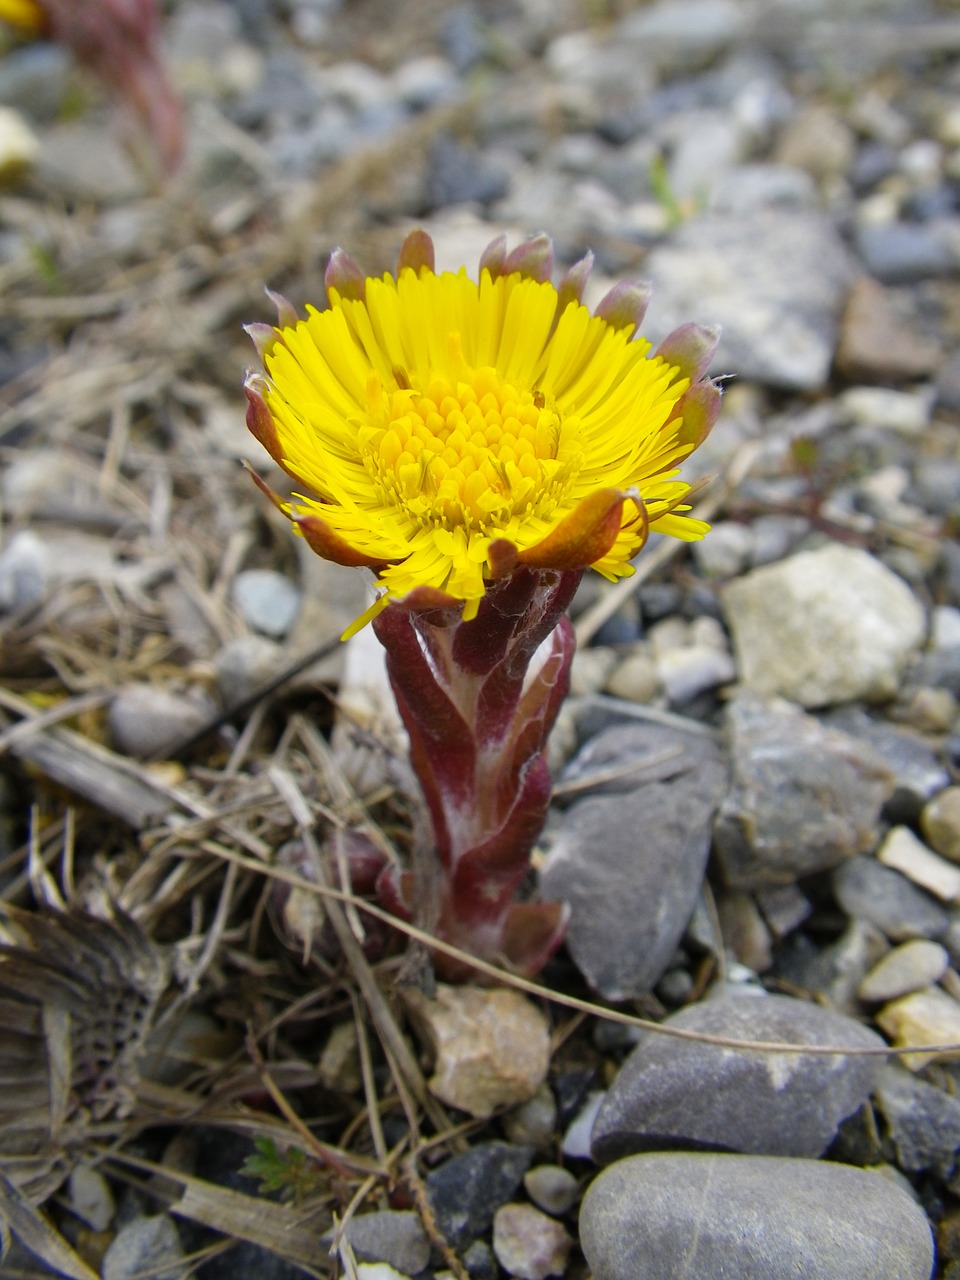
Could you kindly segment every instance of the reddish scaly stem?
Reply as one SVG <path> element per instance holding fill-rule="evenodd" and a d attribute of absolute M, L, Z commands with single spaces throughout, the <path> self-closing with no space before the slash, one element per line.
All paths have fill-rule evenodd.
<path fill-rule="evenodd" d="M 539 968 L 561 941 L 566 922 L 565 909 L 558 903 L 516 903 L 513 899 L 528 869 L 531 850 L 545 819 L 552 788 L 543 751 L 566 691 L 574 648 L 573 630 L 564 614 L 583 572 L 519 569 L 488 590 L 473 621 L 462 622 L 459 609 L 391 605 L 377 617 L 374 627 L 387 652 L 387 670 L 411 744 L 411 759 L 422 786 L 432 823 L 440 874 L 428 912 L 423 901 L 425 885 L 414 883 L 413 892 L 425 922 L 441 938 L 486 959 L 501 960 L 528 974 Z M 463 976 L 463 969 L 438 956 L 438 968 L 447 976 Z M 396 884 L 383 886 L 384 895 L 395 908 L 401 895 Z"/>

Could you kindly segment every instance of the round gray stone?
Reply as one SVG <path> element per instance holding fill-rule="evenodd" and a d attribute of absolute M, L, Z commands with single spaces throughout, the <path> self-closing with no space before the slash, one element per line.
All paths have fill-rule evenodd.
<path fill-rule="evenodd" d="M 879 1173 L 827 1162 L 754 1156 L 661 1153 L 631 1157 L 602 1172 L 587 1191 L 580 1218 L 580 1242 L 595 1280 L 716 1280 L 722 1276 L 750 1280 L 930 1280 L 934 1256 L 931 1232 L 925 1215 L 907 1192 Z"/>
<path fill-rule="evenodd" d="M 213 708 L 205 701 L 151 685 L 137 683 L 123 687 L 110 704 L 108 722 L 112 739 L 117 750 L 127 755 L 141 758 L 160 757 L 177 743 L 198 731 L 207 723 Z"/>
<path fill-rule="evenodd" d="M 786 1156 L 819 1156 L 831 1142 L 840 1123 L 868 1098 L 882 1060 L 878 1057 L 735 1050 L 713 1044 L 648 1034 L 626 1060 L 607 1093 L 592 1130 L 592 1154 L 601 1163 L 635 1152 L 674 1146 Z M 665 1020 L 665 1026 L 743 1041 L 762 1041 L 826 1047 L 883 1048 L 883 1039 L 857 1022 L 816 1005 L 786 996 L 723 995 L 687 1008 Z"/>
<path fill-rule="evenodd" d="M 270 637 L 281 638 L 291 629 L 299 611 L 302 597 L 299 588 L 288 578 L 273 570 L 250 569 L 239 573 L 234 580 L 231 593 L 233 602 L 249 626 Z"/>

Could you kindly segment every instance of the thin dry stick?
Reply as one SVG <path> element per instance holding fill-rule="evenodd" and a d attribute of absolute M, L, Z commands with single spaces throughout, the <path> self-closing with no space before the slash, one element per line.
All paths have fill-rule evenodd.
<path fill-rule="evenodd" d="M 353 1009 L 362 1076 L 370 1130 L 375 1152 L 381 1164 L 385 1164 L 387 1157 L 387 1148 L 380 1119 L 379 1106 L 368 1037 L 360 1003 L 355 992 L 351 991 L 350 996 Z"/>
<path fill-rule="evenodd" d="M 677 1039 L 743 1051 L 818 1056 L 882 1057 L 915 1054 L 960 1054 L 960 1042 L 931 1045 L 920 1044 L 871 1048 L 839 1045 L 805 1045 L 787 1042 L 747 1041 L 662 1024 L 618 1010 L 611 1009 L 548 988 L 498 967 L 459 949 L 376 906 L 352 894 L 310 881 L 282 868 L 265 867 L 254 860 L 224 848 L 218 851 L 220 855 L 250 869 L 336 902 L 351 901 L 360 910 L 389 925 L 426 947 L 440 951 L 500 983 L 560 1006 L 594 1015 L 602 1019 Z M 344 929 L 350 933 L 345 920 L 341 917 Z"/>
<path fill-rule="evenodd" d="M 586 645 L 599 629 L 643 583 L 655 573 L 665 568 L 684 546 L 683 542 L 673 539 L 665 539 L 662 543 L 646 554 L 640 562 L 633 576 L 623 579 L 613 587 L 591 608 L 586 611 L 575 624 L 578 647 Z M 690 513 L 695 518 L 710 519 L 745 478 L 762 451 L 762 441 L 753 440 L 745 443 L 736 452 L 722 475 L 708 484 L 704 498 Z"/>

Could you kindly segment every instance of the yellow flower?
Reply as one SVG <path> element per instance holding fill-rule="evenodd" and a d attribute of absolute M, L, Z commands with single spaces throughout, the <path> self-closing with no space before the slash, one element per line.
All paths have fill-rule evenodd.
<path fill-rule="evenodd" d="M 0 0 L 0 20 L 18 28 L 29 35 L 36 35 L 45 28 L 45 17 L 42 9 L 36 0 Z"/>
<path fill-rule="evenodd" d="M 677 466 L 708 432 L 719 406 L 719 388 L 702 378 L 717 336 L 691 325 L 677 331 L 651 355 L 649 342 L 632 338 L 649 295 L 643 286 L 619 285 L 592 315 L 579 299 L 593 258 L 577 263 L 558 288 L 549 282 L 553 248 L 545 236 L 527 242 L 508 255 L 502 237 L 483 256 L 478 283 L 465 272 L 435 273 L 432 242 L 418 231 L 404 242 L 397 274 L 365 279 L 346 254 L 334 253 L 327 275 L 329 306 L 299 321 L 281 298 L 279 326 L 249 326 L 267 373 L 247 376 L 248 426 L 279 465 L 309 492 L 280 505 L 319 554 L 338 563 L 373 567 L 383 594 L 359 625 L 388 603 L 421 588 L 417 598 L 463 604 L 463 620 L 474 617 L 489 583 L 519 567 L 567 570 L 591 565 L 610 580 L 627 575 L 651 528 L 684 539 L 699 539 L 708 526 L 685 515 L 689 486 L 677 477 Z"/>

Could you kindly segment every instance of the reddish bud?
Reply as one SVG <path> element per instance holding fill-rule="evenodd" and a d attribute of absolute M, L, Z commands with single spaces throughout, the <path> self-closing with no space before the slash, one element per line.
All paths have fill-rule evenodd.
<path fill-rule="evenodd" d="M 521 276 L 542 283 L 550 280 L 553 269 L 554 254 L 552 239 L 545 233 L 540 233 L 517 246 L 506 258 L 503 265 L 503 275 L 518 272 Z"/>
<path fill-rule="evenodd" d="M 703 380 L 692 385 L 679 399 L 674 410 L 677 415 L 682 416 L 682 424 L 678 433 L 678 441 L 682 444 L 688 444 L 695 448 L 702 444 L 709 434 L 719 415 L 722 399 L 722 390 L 719 384 L 707 380 Z"/>
<path fill-rule="evenodd" d="M 247 400 L 246 423 L 249 430 L 277 464 L 283 466 L 283 452 L 277 432 L 274 420 L 261 390 L 265 383 L 261 375 L 253 373 L 247 375 L 243 390 Z"/>
<path fill-rule="evenodd" d="M 558 297 L 556 316 L 557 321 L 571 303 L 577 304 L 581 303 L 584 290 L 595 260 L 593 252 L 588 251 L 580 260 L 571 266 L 561 279 L 557 289 Z"/>
<path fill-rule="evenodd" d="M 254 322 L 243 326 L 244 330 L 250 338 L 254 345 L 261 362 L 265 361 L 266 356 L 280 337 L 273 326 L 262 322 Z"/>
<path fill-rule="evenodd" d="M 687 323 L 668 334 L 662 341 L 654 354 L 677 368 L 681 378 L 689 378 L 691 383 L 696 383 L 705 375 L 719 343 L 720 330 L 717 326 L 705 327 L 692 323 Z"/>
<path fill-rule="evenodd" d="M 494 279 L 505 274 L 504 267 L 507 255 L 507 238 L 505 234 L 501 234 L 491 241 L 481 256 L 479 266 L 481 274 L 486 269 Z"/>
<path fill-rule="evenodd" d="M 604 297 L 596 307 L 594 314 L 618 331 L 626 329 L 630 331 L 628 337 L 632 338 L 641 325 L 652 295 L 652 288 L 648 282 L 639 282 L 625 281 L 614 286 Z"/>
<path fill-rule="evenodd" d="M 340 299 L 358 301 L 365 300 L 365 278 L 358 264 L 342 249 L 337 246 L 331 254 L 325 271 L 324 280 L 328 296 L 335 292 Z"/>
<path fill-rule="evenodd" d="M 294 328 L 299 321 L 294 307 L 284 295 L 269 288 L 265 290 L 267 296 L 274 305 L 277 312 L 277 328 Z"/>
<path fill-rule="evenodd" d="M 431 273 L 435 272 L 435 251 L 432 239 L 424 229 L 418 228 L 411 231 L 404 240 L 399 251 L 397 266 L 397 276 L 405 269 L 412 269 L 418 274 L 425 269 Z"/>

